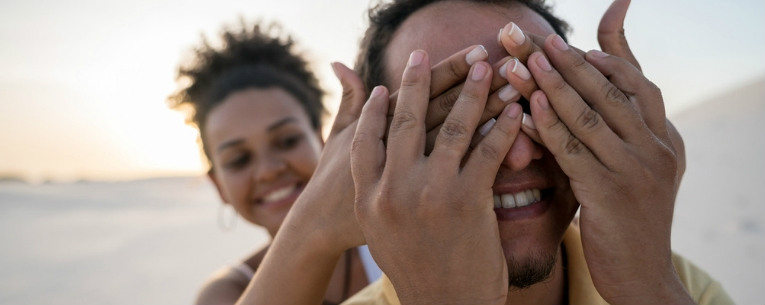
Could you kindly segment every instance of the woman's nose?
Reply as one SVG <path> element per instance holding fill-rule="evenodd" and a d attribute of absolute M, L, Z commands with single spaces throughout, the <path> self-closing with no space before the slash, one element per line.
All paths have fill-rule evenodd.
<path fill-rule="evenodd" d="M 270 154 L 263 154 L 258 157 L 255 165 L 255 169 L 253 174 L 255 181 L 271 181 L 277 178 L 287 167 L 285 162 L 280 157 Z"/>

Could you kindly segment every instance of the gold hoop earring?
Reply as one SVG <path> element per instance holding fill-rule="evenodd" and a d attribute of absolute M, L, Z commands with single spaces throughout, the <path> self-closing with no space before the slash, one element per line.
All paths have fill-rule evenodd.
<path fill-rule="evenodd" d="M 217 217 L 219 227 L 222 231 L 226 232 L 230 231 L 235 228 L 237 219 L 238 213 L 235 209 L 228 204 L 221 204 L 218 209 L 218 219 Z M 226 222 L 226 214 L 229 214 L 230 221 Z M 232 211 L 234 212 L 225 212 L 228 210 Z"/>

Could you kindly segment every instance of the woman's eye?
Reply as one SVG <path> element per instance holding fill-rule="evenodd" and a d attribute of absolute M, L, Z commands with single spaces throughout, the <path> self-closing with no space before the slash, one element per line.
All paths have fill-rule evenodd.
<path fill-rule="evenodd" d="M 278 146 L 282 149 L 290 149 L 296 146 L 297 146 L 304 136 L 300 135 L 292 135 L 294 136 L 290 136 L 286 137 L 279 141 Z"/>
<path fill-rule="evenodd" d="M 226 162 L 226 168 L 235 169 L 239 169 L 245 167 L 248 163 L 250 159 L 249 155 L 241 155 L 234 158 L 230 160 L 231 161 Z"/>

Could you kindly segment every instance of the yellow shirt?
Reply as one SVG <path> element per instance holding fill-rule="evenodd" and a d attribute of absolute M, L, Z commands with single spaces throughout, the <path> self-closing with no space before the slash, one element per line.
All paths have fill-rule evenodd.
<path fill-rule="evenodd" d="M 563 242 L 566 250 L 569 305 L 588 305 L 607 304 L 597 292 L 590 276 L 584 257 L 579 229 L 572 224 L 564 235 Z M 733 302 L 718 282 L 713 279 L 705 272 L 687 260 L 673 253 L 673 262 L 676 270 L 686 289 L 694 300 L 700 305 L 714 305 L 733 304 Z M 373 283 L 346 301 L 342 305 L 400 305 L 399 301 L 393 286 L 389 279 L 384 274 L 381 279 Z"/>

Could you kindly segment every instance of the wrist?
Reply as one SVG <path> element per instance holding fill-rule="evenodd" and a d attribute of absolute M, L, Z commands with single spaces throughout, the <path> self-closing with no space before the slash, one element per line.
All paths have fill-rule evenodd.
<path fill-rule="evenodd" d="M 683 305 L 696 304 L 683 285 L 673 268 L 671 273 L 653 279 L 648 281 L 644 281 L 631 285 L 630 289 L 621 288 L 622 294 L 605 300 L 610 304 L 617 305 L 634 305 L 657 304 L 678 304 Z"/>

